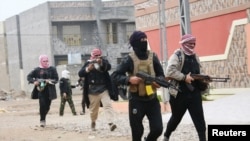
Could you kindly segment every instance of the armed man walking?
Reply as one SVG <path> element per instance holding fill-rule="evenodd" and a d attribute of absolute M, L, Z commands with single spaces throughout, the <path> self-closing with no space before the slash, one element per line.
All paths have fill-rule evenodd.
<path fill-rule="evenodd" d="M 144 32 L 140 31 L 134 31 L 130 37 L 129 42 L 133 49 L 133 52 L 132 52 L 122 60 L 122 61 L 117 67 L 113 74 L 115 82 L 124 85 L 128 85 L 129 87 L 128 94 L 129 92 L 129 118 L 132 135 L 132 141 L 141 141 L 143 134 L 144 130 L 143 123 L 143 119 L 146 115 L 149 121 L 150 132 L 148 134 L 144 139 L 146 141 L 156 141 L 158 137 L 162 134 L 163 128 L 162 118 L 161 111 L 160 103 L 157 97 L 156 89 L 160 87 L 157 83 L 153 82 L 147 82 L 142 78 L 135 75 L 140 71 L 144 72 L 151 76 L 160 78 L 165 80 L 164 72 L 159 60 L 155 53 L 148 51 L 148 47 L 147 36 Z"/>
<path fill-rule="evenodd" d="M 206 127 L 202 103 L 201 92 L 203 88 L 201 88 L 202 84 L 199 84 L 202 82 L 196 80 L 189 75 L 194 74 L 200 74 L 200 62 L 198 56 L 194 50 L 196 46 L 196 38 L 190 34 L 182 36 L 180 43 L 181 47 L 174 52 L 169 59 L 167 68 L 166 73 L 166 77 L 171 78 L 171 83 L 179 87 L 180 91 L 174 90 L 176 89 L 169 88 L 170 98 L 170 102 L 172 114 L 167 124 L 167 127 L 165 132 L 163 141 L 169 141 L 170 137 L 172 133 L 177 127 L 181 121 L 186 111 L 188 110 L 190 114 L 195 127 L 199 137 L 199 141 L 206 141 L 206 133 L 205 135 Z"/>
<path fill-rule="evenodd" d="M 29 83 L 33 83 L 34 84 L 34 88 L 32 92 L 32 99 L 39 99 L 39 103 L 40 119 L 40 125 L 41 127 L 45 127 L 46 125 L 46 117 L 50 109 L 51 104 L 52 100 L 56 99 L 57 97 L 56 89 L 55 85 L 58 81 L 58 75 L 57 71 L 55 67 L 49 65 L 49 60 L 47 55 L 40 55 L 39 58 L 39 67 L 37 67 L 30 72 L 27 76 L 27 79 Z"/>
<path fill-rule="evenodd" d="M 117 127 L 116 124 L 113 123 L 115 115 L 114 114 L 114 110 L 112 104 L 111 97 L 110 96 L 113 91 L 112 92 L 111 81 L 110 76 L 108 71 L 111 69 L 111 65 L 107 59 L 105 59 L 102 55 L 102 51 L 98 48 L 96 48 L 91 51 L 91 55 L 90 60 L 88 60 L 80 70 L 78 74 L 80 78 L 84 78 L 84 91 L 83 89 L 84 94 L 84 98 L 87 105 L 87 108 L 89 108 L 91 121 L 91 127 L 92 131 L 96 131 L 96 121 L 98 117 L 100 105 L 102 105 L 107 118 L 108 125 L 110 129 L 110 131 L 114 131 Z"/>
<path fill-rule="evenodd" d="M 70 72 L 67 70 L 63 70 L 62 73 L 62 78 L 61 76 L 59 83 L 60 81 L 59 85 L 61 98 L 60 108 L 59 111 L 59 115 L 62 116 L 64 115 L 64 110 L 66 102 L 68 102 L 69 105 L 73 115 L 77 115 L 74 104 L 72 97 L 72 88 L 73 88 L 77 87 L 75 85 L 71 85 L 70 76 Z"/>

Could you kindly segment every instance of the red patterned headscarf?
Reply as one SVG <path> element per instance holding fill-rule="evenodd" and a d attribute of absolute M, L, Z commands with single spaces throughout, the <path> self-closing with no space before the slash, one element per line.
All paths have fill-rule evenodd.
<path fill-rule="evenodd" d="M 96 58 L 97 56 L 101 56 L 102 55 L 102 51 L 98 48 L 96 48 L 91 51 L 91 55 L 90 59 L 92 60 Z"/>
<path fill-rule="evenodd" d="M 190 34 L 185 34 L 187 35 L 182 36 L 181 41 L 179 43 L 183 46 L 181 47 L 186 55 L 191 55 L 195 54 L 194 50 L 196 42 L 196 38 Z"/>
<path fill-rule="evenodd" d="M 39 58 L 39 63 L 40 63 L 39 67 L 42 68 L 49 68 L 49 60 L 47 55 L 40 55 Z"/>

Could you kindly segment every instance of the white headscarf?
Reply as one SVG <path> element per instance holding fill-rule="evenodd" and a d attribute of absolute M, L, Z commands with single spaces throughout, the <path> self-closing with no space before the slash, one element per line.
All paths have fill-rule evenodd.
<path fill-rule="evenodd" d="M 66 70 L 63 70 L 62 73 L 62 77 L 68 79 L 70 78 L 70 72 Z"/>

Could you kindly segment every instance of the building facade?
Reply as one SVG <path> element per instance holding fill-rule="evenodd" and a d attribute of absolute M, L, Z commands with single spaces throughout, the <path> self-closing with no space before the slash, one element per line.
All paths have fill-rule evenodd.
<path fill-rule="evenodd" d="M 210 84 L 212 88 L 211 93 L 218 94 L 233 94 L 243 90 L 250 90 L 250 65 L 249 52 L 250 48 L 249 43 L 250 42 L 249 37 L 250 30 L 249 25 L 250 11 L 249 13 L 250 4 L 250 0 L 189 0 L 191 27 L 191 33 L 197 37 L 196 52 L 199 54 L 202 65 L 202 70 L 204 74 L 216 77 L 227 77 L 228 74 L 231 79 L 229 82 L 225 83 L 221 82 L 214 82 Z M 147 33 L 151 49 L 155 51 L 162 59 L 162 54 L 160 48 L 159 17 L 158 2 L 164 0 L 134 0 L 135 6 L 135 14 L 136 28 L 144 31 Z M 174 52 L 174 50 L 180 47 L 179 42 L 181 36 L 180 25 L 180 9 L 179 2 L 182 0 L 165 0 L 165 7 L 164 14 L 165 12 L 166 31 L 167 51 L 167 58 Z"/>
<path fill-rule="evenodd" d="M 92 0 L 94 1 L 46 2 L 7 19 L 0 26 L 1 65 L 5 66 L 1 71 L 1 77 L 9 83 L 0 82 L 2 88 L 9 89 L 22 90 L 27 92 L 31 92 L 32 86 L 28 85 L 26 78 L 28 72 L 38 65 L 38 58 L 40 54 L 48 54 L 51 61 L 51 65 L 57 66 L 59 74 L 62 69 L 67 68 L 72 72 L 74 79 L 77 79 L 77 72 L 85 61 L 89 58 L 91 50 L 96 47 L 100 47 L 103 51 L 104 56 L 108 58 L 114 68 L 123 56 L 129 52 L 128 43 L 128 37 L 135 29 L 145 31 L 148 36 L 149 44 L 151 49 L 156 52 L 161 59 L 163 58 L 161 49 L 159 27 L 159 2 L 164 0 L 122 0 L 101 2 L 101 0 Z M 212 89 L 211 94 L 227 94 L 236 93 L 243 90 L 250 90 L 250 61 L 249 57 L 250 51 L 250 32 L 249 15 L 250 0 L 189 0 L 191 27 L 192 34 L 197 37 L 197 42 L 196 51 L 199 55 L 201 60 L 203 73 L 216 77 L 226 77 L 228 74 L 231 80 L 226 83 L 216 82 L 211 83 Z M 165 0 L 165 8 L 166 36 L 167 58 L 172 54 L 175 49 L 179 48 L 179 42 L 181 34 L 180 27 L 180 9 L 179 2 L 182 0 Z M 6 55 L 2 54 L 6 51 Z"/>
<path fill-rule="evenodd" d="M 20 90 L 30 93 L 33 87 L 27 83 L 26 76 L 31 70 L 39 65 L 38 57 L 42 54 L 46 54 L 49 55 L 51 65 L 58 67 L 58 73 L 61 74 L 61 70 L 65 68 L 72 69 L 71 71 L 73 78 L 77 80 L 77 73 L 84 62 L 89 59 L 90 53 L 92 49 L 97 47 L 102 49 L 103 55 L 109 59 L 114 69 L 123 54 L 129 53 L 128 40 L 129 35 L 135 30 L 134 11 L 133 0 L 111 1 L 102 2 L 101 0 L 95 0 L 93 1 L 73 1 L 51 2 L 43 3 L 33 8 L 27 10 L 19 14 L 9 18 L 4 22 L 4 26 L 6 37 L 6 42 L 8 66 L 10 86 L 11 89 Z"/>

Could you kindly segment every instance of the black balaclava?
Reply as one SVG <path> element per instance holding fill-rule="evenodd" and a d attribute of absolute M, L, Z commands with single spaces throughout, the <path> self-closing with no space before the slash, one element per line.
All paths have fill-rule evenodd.
<path fill-rule="evenodd" d="M 134 31 L 132 35 L 131 35 L 129 40 L 130 44 L 132 47 L 135 53 L 139 59 L 147 59 L 148 56 L 147 51 L 147 41 L 141 41 L 142 38 L 147 38 L 147 36 L 144 32 L 140 31 Z"/>

